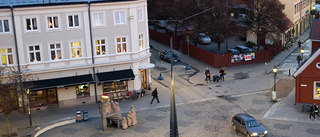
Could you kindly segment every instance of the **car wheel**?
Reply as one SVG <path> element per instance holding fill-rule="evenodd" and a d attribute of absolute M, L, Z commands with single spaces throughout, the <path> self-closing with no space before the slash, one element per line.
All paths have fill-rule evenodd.
<path fill-rule="evenodd" d="M 251 137 L 249 133 L 246 134 L 247 137 Z"/>
<path fill-rule="evenodd" d="M 234 132 L 235 131 L 237 131 L 236 125 L 233 125 Z"/>

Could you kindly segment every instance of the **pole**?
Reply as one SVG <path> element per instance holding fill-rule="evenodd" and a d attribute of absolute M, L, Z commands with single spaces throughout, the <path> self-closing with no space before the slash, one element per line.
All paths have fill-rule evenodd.
<path fill-rule="evenodd" d="M 170 98 L 171 96 L 170 107 L 170 137 L 177 137 L 179 136 L 178 131 L 176 109 L 175 99 L 174 84 L 173 66 L 173 58 L 172 41 L 172 36 L 170 39 L 171 61 L 171 94 Z"/>
<path fill-rule="evenodd" d="M 31 114 L 30 101 L 30 92 L 28 88 L 27 90 L 27 94 L 29 103 L 28 101 L 28 110 L 29 120 L 29 124 L 31 128 L 32 125 L 32 121 Z"/>

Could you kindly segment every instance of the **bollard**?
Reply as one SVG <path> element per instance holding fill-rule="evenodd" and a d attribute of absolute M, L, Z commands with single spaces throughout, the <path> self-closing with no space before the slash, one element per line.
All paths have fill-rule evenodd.
<path fill-rule="evenodd" d="M 191 68 L 188 64 L 185 66 L 185 70 L 190 70 Z"/>
<path fill-rule="evenodd" d="M 267 63 L 265 61 L 265 76 L 267 73 Z"/>
<path fill-rule="evenodd" d="M 163 78 L 161 74 L 161 72 L 158 78 L 158 80 L 163 80 Z"/>
<path fill-rule="evenodd" d="M 291 75 L 290 72 L 290 68 L 289 71 L 289 77 Z"/>

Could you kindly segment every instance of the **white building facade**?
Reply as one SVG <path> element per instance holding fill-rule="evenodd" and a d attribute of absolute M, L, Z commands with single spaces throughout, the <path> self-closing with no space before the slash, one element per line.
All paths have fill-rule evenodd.
<path fill-rule="evenodd" d="M 90 2 L 83 0 L 61 0 L 37 2 L 36 0 L 26 0 L 25 3 L 11 3 L 0 5 L 0 31 L 1 65 L 6 66 L 28 66 L 34 79 L 33 85 L 30 89 L 30 99 L 31 107 L 35 108 L 47 106 L 51 104 L 57 104 L 61 107 L 66 107 L 73 106 L 84 103 L 90 103 L 97 102 L 102 94 L 107 94 L 112 97 L 113 96 L 125 95 L 129 91 L 146 89 L 151 82 L 150 69 L 154 65 L 150 63 L 149 39 L 148 32 L 147 5 L 146 0 L 137 0 L 119 1 L 91 0 Z"/>

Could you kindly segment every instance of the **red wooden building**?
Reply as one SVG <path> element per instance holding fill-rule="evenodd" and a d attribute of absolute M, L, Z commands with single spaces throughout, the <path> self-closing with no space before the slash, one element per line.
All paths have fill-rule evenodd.
<path fill-rule="evenodd" d="M 320 104 L 320 50 L 316 50 L 320 47 L 320 20 L 314 20 L 312 24 L 310 33 L 311 47 L 311 52 L 312 54 L 310 58 L 293 74 L 293 78 L 294 76 L 296 80 L 295 104 L 300 103 L 315 103 Z"/>

